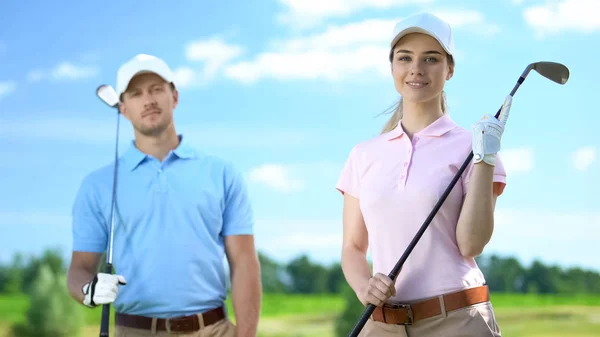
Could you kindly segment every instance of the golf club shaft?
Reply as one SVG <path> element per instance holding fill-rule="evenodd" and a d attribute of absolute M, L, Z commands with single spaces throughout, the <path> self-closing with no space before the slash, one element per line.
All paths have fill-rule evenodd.
<path fill-rule="evenodd" d="M 108 337 L 109 335 L 110 310 L 110 304 L 104 304 L 102 309 L 101 326 L 100 333 L 99 337 Z M 112 274 L 112 264 L 107 263 L 105 267 L 104 273 L 111 274 Z"/>
<path fill-rule="evenodd" d="M 120 114 L 117 109 L 117 120 L 115 152 L 112 194 L 111 214 L 110 215 L 111 219 L 109 239 L 106 267 L 104 273 L 111 274 L 113 270 L 112 266 L 113 252 L 114 227 L 115 219 L 116 192 L 118 171 L 118 152 L 120 120 Z M 105 304 L 103 305 L 101 322 L 100 337 L 109 337 L 110 308 L 110 304 Z"/>
<path fill-rule="evenodd" d="M 449 185 L 444 192 L 415 236 L 411 241 L 407 248 L 388 276 L 391 279 L 395 282 L 397 276 L 406 260 L 435 216 L 445 200 L 452 190 L 457 182 L 468 166 L 474 155 L 472 150 L 454 177 Z M 359 320 L 350 333 L 348 337 L 357 337 L 377 306 L 369 303 Z M 517 90 L 523 82 L 527 74 L 525 72 L 519 79 L 509 95 L 513 96 Z M 494 117 L 498 118 L 502 109 L 502 105 Z"/>

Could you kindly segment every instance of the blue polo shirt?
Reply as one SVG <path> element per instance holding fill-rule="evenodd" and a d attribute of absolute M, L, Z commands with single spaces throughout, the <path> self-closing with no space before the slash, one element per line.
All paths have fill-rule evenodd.
<path fill-rule="evenodd" d="M 242 174 L 228 161 L 194 150 L 180 135 L 180 145 L 168 155 L 162 163 L 158 160 L 139 151 L 132 142 L 129 148 L 119 160 L 113 251 L 113 264 L 115 272 L 125 277 L 128 285 L 120 286 L 117 298 L 113 304 L 116 312 L 163 318 L 199 313 L 223 305 L 226 298 L 226 283 L 224 237 L 230 235 L 253 234 L 253 215 Z M 73 251 L 103 253 L 107 248 L 111 220 L 110 216 L 114 166 L 110 164 L 87 175 L 83 180 L 75 199 L 72 211 Z"/>

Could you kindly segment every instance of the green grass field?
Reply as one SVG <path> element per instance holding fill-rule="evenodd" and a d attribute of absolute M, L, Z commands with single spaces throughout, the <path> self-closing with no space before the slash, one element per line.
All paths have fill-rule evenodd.
<path fill-rule="evenodd" d="M 503 336 L 519 337 L 588 336 L 600 336 L 600 297 L 582 296 L 578 297 L 566 296 L 515 295 L 507 294 L 492 294 L 492 301 Z M 263 301 L 263 308 L 259 327 L 260 337 L 298 337 L 303 336 L 334 337 L 334 320 L 344 307 L 343 299 L 338 296 L 318 296 L 265 294 Z M 24 320 L 29 300 L 24 296 L 0 296 L 0 336 L 6 336 L 10 324 Z M 92 310 L 82 307 L 81 310 L 85 312 L 86 327 L 81 337 L 98 336 L 101 309 Z M 233 312 L 230 301 L 228 304 L 229 312 Z"/>

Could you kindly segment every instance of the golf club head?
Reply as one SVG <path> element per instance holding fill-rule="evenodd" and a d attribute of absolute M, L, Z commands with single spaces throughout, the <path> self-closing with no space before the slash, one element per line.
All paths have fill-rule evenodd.
<path fill-rule="evenodd" d="M 551 80 L 556 83 L 563 85 L 568 81 L 570 73 L 569 69 L 564 65 L 560 63 L 543 61 L 531 64 L 531 69 L 535 70 L 542 76 Z"/>
<path fill-rule="evenodd" d="M 97 95 L 104 103 L 113 108 L 117 108 L 119 101 L 119 99 L 113 87 L 109 85 L 102 85 L 97 88 L 96 93 Z"/>

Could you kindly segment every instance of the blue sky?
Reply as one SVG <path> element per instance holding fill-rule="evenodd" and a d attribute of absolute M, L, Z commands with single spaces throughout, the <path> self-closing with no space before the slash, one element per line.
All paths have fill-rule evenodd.
<path fill-rule="evenodd" d="M 256 246 L 282 262 L 303 252 L 326 264 L 340 259 L 342 196 L 333 188 L 349 151 L 356 143 L 377 135 L 388 116 L 377 116 L 398 99 L 388 68 L 387 45 L 396 20 L 421 10 L 431 11 L 450 22 L 454 29 L 457 58 L 456 75 L 446 84 L 451 117 L 467 129 L 485 113 L 495 113 L 528 63 L 544 60 L 560 62 L 570 67 L 571 80 L 563 87 L 532 73 L 515 96 L 501 151 L 508 173 L 508 185 L 497 205 L 495 233 L 485 252 L 516 256 L 526 265 L 534 258 L 564 266 L 576 265 L 600 270 L 597 240 L 600 234 L 598 134 L 596 55 L 600 52 L 600 2 L 583 0 L 533 1 L 350 0 L 344 1 L 284 0 L 245 2 L 224 0 L 217 2 L 73 2 L 58 9 L 55 4 L 40 1 L 25 8 L 16 1 L 3 1 L 0 7 L 0 158 L 0 261 L 9 261 L 15 252 L 36 254 L 48 247 L 60 247 L 67 255 L 71 250 L 70 213 L 74 195 L 85 174 L 113 160 L 116 115 L 99 101 L 94 90 L 102 83 L 115 84 L 118 65 L 140 52 L 163 57 L 179 75 L 180 104 L 175 112 L 177 128 L 201 150 L 233 160 L 246 176 L 256 216 Z M 120 151 L 124 151 L 132 138 L 132 127 L 122 118 Z"/>

